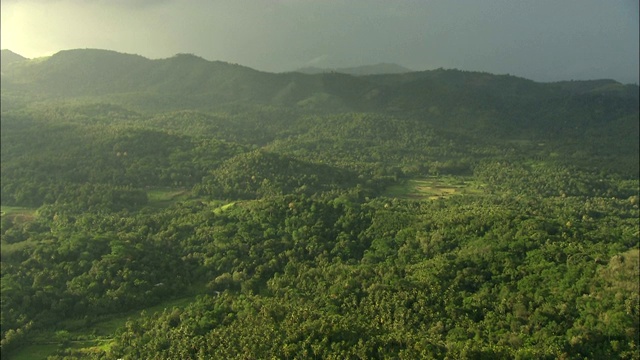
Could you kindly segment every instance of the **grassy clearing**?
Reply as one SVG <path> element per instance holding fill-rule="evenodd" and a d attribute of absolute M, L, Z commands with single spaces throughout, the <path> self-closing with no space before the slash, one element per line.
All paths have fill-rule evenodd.
<path fill-rule="evenodd" d="M 218 208 L 213 209 L 213 213 L 215 214 L 219 214 L 231 208 L 236 205 L 237 202 L 231 202 L 226 204 L 216 207 Z"/>
<path fill-rule="evenodd" d="M 138 310 L 107 317 L 102 320 L 96 322 L 84 328 L 71 332 L 71 335 L 77 337 L 86 334 L 93 334 L 103 341 L 106 340 L 110 340 L 117 329 L 125 325 L 127 321 L 140 317 L 143 310 Z M 184 297 L 186 298 L 173 299 L 144 309 L 145 312 L 150 315 L 168 308 L 179 307 L 184 307 L 195 300 L 195 296 Z M 65 326 L 69 324 L 61 324 Z"/>
<path fill-rule="evenodd" d="M 12 255 L 27 248 L 35 246 L 38 242 L 30 239 L 30 240 L 23 241 L 15 243 L 5 243 L 4 240 L 1 243 L 1 249 L 0 256 L 2 261 L 8 261 L 7 259 L 11 258 Z"/>
<path fill-rule="evenodd" d="M 12 206 L 0 206 L 0 216 L 9 218 L 15 222 L 24 222 L 29 221 L 34 219 L 36 210 L 31 208 L 20 207 Z"/>
<path fill-rule="evenodd" d="M 420 179 L 412 179 L 400 184 L 394 185 L 388 188 L 384 195 L 388 197 L 394 197 L 410 199 L 423 200 L 427 199 L 432 200 L 451 197 L 449 196 L 458 195 L 483 194 L 483 185 L 470 178 L 449 176 L 443 176 L 441 177 L 432 177 Z"/>
<path fill-rule="evenodd" d="M 133 320 L 142 316 L 142 311 L 149 315 L 176 307 L 184 308 L 194 301 L 198 295 L 203 294 L 206 290 L 205 284 L 195 284 L 186 292 L 187 296 L 175 299 L 171 299 L 156 305 L 140 310 L 136 310 L 121 314 L 105 316 L 87 325 L 84 319 L 70 319 L 58 324 L 56 328 L 52 328 L 32 335 L 31 343 L 11 353 L 9 359 L 29 360 L 34 359 L 44 359 L 55 354 L 57 350 L 72 348 L 87 354 L 108 350 L 113 343 L 113 338 L 117 330 L 125 325 L 127 321 Z M 68 332 L 66 344 L 60 340 L 57 334 L 62 330 Z"/>
<path fill-rule="evenodd" d="M 2 216 L 14 214 L 27 213 L 33 213 L 35 209 L 25 208 L 26 207 L 8 206 L 3 205 L 1 206 L 0 207 L 0 212 Z"/>
<path fill-rule="evenodd" d="M 49 356 L 53 354 L 58 348 L 58 344 L 34 344 L 30 345 L 25 345 L 16 350 L 6 357 L 6 359 L 11 360 L 40 360 L 45 359 Z"/>
<path fill-rule="evenodd" d="M 1 206 L 0 209 L 1 215 L 3 219 L 7 219 L 16 224 L 28 222 L 34 220 L 36 216 L 36 210 L 31 208 L 8 206 Z M 15 253 L 23 250 L 26 248 L 31 247 L 37 244 L 37 242 L 33 240 L 29 240 L 11 243 L 5 242 L 5 238 L 3 237 L 1 244 L 2 251 L 0 253 L 0 257 L 2 261 L 6 261 Z"/>
<path fill-rule="evenodd" d="M 187 189 L 163 188 L 156 188 L 147 190 L 147 195 L 150 207 L 159 207 L 163 208 L 171 205 L 178 201 L 187 200 L 191 194 Z"/>

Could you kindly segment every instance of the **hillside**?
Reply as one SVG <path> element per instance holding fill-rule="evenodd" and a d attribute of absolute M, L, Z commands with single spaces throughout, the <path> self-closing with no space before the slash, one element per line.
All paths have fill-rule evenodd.
<path fill-rule="evenodd" d="M 399 358 L 512 359 L 637 358 L 640 311 L 638 276 L 640 163 L 638 87 L 605 80 L 540 83 L 512 76 L 441 69 L 429 71 L 374 75 L 270 73 L 186 54 L 158 60 L 108 50 L 67 50 L 46 58 L 3 63 L 0 114 L 1 351 L 3 359 L 208 358 Z"/>

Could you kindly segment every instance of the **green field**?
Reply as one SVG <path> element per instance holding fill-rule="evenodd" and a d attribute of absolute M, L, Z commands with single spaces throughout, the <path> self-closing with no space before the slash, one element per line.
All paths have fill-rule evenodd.
<path fill-rule="evenodd" d="M 147 190 L 148 201 L 149 206 L 159 208 L 163 208 L 171 205 L 178 201 L 184 200 L 188 199 L 191 194 L 188 190 L 184 189 L 166 188 L 155 188 Z"/>
<path fill-rule="evenodd" d="M 212 211 L 216 214 L 219 214 L 231 208 L 236 205 L 237 202 L 231 202 L 217 207 Z"/>
<path fill-rule="evenodd" d="M 49 356 L 53 354 L 58 348 L 58 344 L 29 344 L 31 345 L 26 345 L 20 348 L 11 354 L 8 358 L 8 360 L 40 360 L 45 359 Z"/>
<path fill-rule="evenodd" d="M 10 206 L 6 206 L 2 205 L 4 206 L 0 206 L 0 216 L 4 217 L 8 217 L 14 221 L 21 222 L 28 221 L 34 218 L 35 214 L 35 209 L 23 207 Z"/>
<path fill-rule="evenodd" d="M 88 325 L 81 319 L 70 319 L 60 323 L 57 327 L 36 333 L 31 336 L 30 343 L 12 352 L 9 359 L 28 360 L 45 359 L 49 356 L 54 355 L 58 350 L 71 348 L 87 354 L 94 352 L 100 349 L 104 350 L 110 347 L 116 330 L 125 325 L 127 321 L 142 317 L 142 309 L 130 312 L 104 317 Z M 187 297 L 172 299 L 144 309 L 144 313 L 149 315 L 176 307 L 181 308 L 185 307 L 196 300 L 196 294 L 204 291 L 202 286 L 196 285 L 189 292 Z"/>
<path fill-rule="evenodd" d="M 383 196 L 421 200 L 433 200 L 451 197 L 455 195 L 483 194 L 483 185 L 470 178 L 464 177 L 443 176 L 439 177 L 431 177 L 419 179 L 412 179 L 400 184 L 389 187 Z"/>
<path fill-rule="evenodd" d="M 27 248 L 35 246 L 37 243 L 37 241 L 30 239 L 22 241 L 15 243 L 6 243 L 3 238 L 1 245 L 1 250 L 0 255 L 3 261 L 5 261 L 12 256 L 17 252 L 25 250 Z"/>
<path fill-rule="evenodd" d="M 16 223 L 24 223 L 33 220 L 36 215 L 36 211 L 30 208 L 10 206 L 1 206 L 0 212 L 3 220 L 7 219 L 11 222 Z M 25 241 L 21 241 L 13 243 L 9 243 L 5 241 L 6 237 L 3 237 L 1 244 L 2 251 L 0 253 L 3 261 L 10 257 L 15 253 L 23 250 L 29 247 L 34 246 L 37 242 L 31 239 Z"/>
<path fill-rule="evenodd" d="M 148 206 L 152 208 L 165 208 L 178 202 L 187 200 L 192 201 L 198 201 L 211 207 L 214 214 L 219 214 L 232 208 L 239 203 L 234 201 L 228 202 L 221 200 L 206 200 L 192 197 L 192 194 L 186 189 L 159 188 L 157 189 L 152 189 L 147 191 L 148 199 L 149 201 Z"/>

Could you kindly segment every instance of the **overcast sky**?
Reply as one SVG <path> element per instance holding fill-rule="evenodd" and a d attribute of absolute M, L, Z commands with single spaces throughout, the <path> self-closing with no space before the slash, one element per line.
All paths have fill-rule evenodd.
<path fill-rule="evenodd" d="M 209 60 L 222 60 L 272 72 L 290 71 L 304 66 L 343 67 L 389 62 L 397 63 L 415 70 L 424 70 L 442 67 L 516 75 L 539 81 L 610 78 L 626 83 L 639 83 L 639 13 L 637 0 L 1 0 L 1 47 L 30 58 L 50 55 L 60 50 L 78 48 L 101 48 L 142 55 L 149 58 L 166 58 L 178 53 L 192 53 Z"/>

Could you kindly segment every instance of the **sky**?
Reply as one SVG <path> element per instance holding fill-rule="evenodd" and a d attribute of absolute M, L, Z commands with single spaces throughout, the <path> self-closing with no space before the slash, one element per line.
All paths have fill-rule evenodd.
<path fill-rule="evenodd" d="M 61 50 L 81 48 L 99 48 L 140 55 L 153 59 L 170 57 L 178 53 L 191 53 L 207 59 L 236 63 L 269 72 L 283 72 L 309 66 L 328 68 L 348 67 L 386 62 L 399 64 L 416 71 L 443 68 L 516 75 L 538 81 L 580 80 L 609 78 L 625 83 L 639 83 L 639 0 L 277 0 L 1 0 L 1 47 L 30 58 L 52 55 Z"/>

